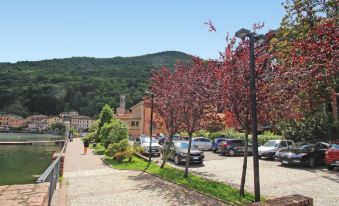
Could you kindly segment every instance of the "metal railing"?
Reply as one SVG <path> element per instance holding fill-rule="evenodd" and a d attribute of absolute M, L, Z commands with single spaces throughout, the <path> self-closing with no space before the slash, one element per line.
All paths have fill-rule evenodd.
<path fill-rule="evenodd" d="M 36 182 L 39 183 L 49 182 L 50 183 L 49 187 L 48 198 L 48 206 L 52 205 L 51 204 L 51 201 L 59 179 L 60 175 L 61 159 L 62 155 L 65 151 L 67 146 L 67 140 L 65 140 L 64 145 L 60 153 L 58 154 L 60 154 L 52 163 L 44 172 L 42 175 L 40 175 Z"/>

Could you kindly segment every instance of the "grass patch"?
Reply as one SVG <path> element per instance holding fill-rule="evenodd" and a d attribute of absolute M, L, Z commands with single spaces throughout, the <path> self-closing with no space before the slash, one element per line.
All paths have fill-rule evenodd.
<path fill-rule="evenodd" d="M 229 185 L 214 181 L 203 178 L 189 173 L 189 178 L 183 178 L 184 172 L 174 168 L 167 165 L 162 169 L 157 165 L 153 163 L 145 170 L 150 173 L 158 176 L 166 180 L 169 180 L 181 185 L 191 188 L 218 198 L 230 203 L 233 203 L 239 205 L 245 205 L 249 203 L 254 202 L 254 197 L 252 193 L 247 193 L 243 199 L 239 195 L 239 190 Z M 138 170 L 143 171 L 149 163 L 137 157 L 133 157 L 131 162 L 126 161 L 122 163 L 118 163 L 118 162 L 109 157 L 105 157 L 104 160 L 107 164 L 111 165 L 113 168 L 127 170 Z"/>
<path fill-rule="evenodd" d="M 99 155 L 103 155 L 105 151 L 104 145 L 101 143 L 97 143 L 95 148 L 93 145 L 93 143 L 92 143 L 89 145 L 90 149 L 93 149 L 94 154 Z"/>

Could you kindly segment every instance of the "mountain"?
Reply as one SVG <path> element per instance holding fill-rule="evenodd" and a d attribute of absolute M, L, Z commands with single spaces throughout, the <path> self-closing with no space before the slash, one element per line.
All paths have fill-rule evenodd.
<path fill-rule="evenodd" d="M 121 94 L 125 94 L 127 107 L 129 107 L 139 102 L 150 84 L 149 77 L 152 70 L 157 69 L 164 65 L 172 68 L 176 61 L 190 62 L 192 56 L 181 52 L 173 51 L 166 51 L 158 53 L 132 57 L 97 58 L 83 57 L 77 57 L 36 61 L 23 61 L 15 63 L 0 63 L 0 112 L 12 113 L 25 116 L 37 113 L 41 114 L 52 115 L 58 114 L 63 111 L 75 110 L 82 114 L 93 116 L 97 114 L 105 103 L 115 108 L 119 106 L 119 99 Z"/>

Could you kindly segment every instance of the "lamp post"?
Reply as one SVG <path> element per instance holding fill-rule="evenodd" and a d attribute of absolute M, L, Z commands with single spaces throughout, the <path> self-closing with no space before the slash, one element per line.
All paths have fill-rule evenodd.
<path fill-rule="evenodd" d="M 251 111 L 251 115 L 252 119 L 251 119 L 252 141 L 253 161 L 254 177 L 254 183 L 255 201 L 258 202 L 260 201 L 260 191 L 259 168 L 258 146 L 257 129 L 257 108 L 256 97 L 255 76 L 256 74 L 255 69 L 255 65 L 254 44 L 255 40 L 263 37 L 262 35 L 258 36 L 255 36 L 255 34 L 246 29 L 243 28 L 238 31 L 235 34 L 236 37 L 243 39 L 246 37 L 250 38 L 249 39 L 249 43 L 250 75 L 250 93 Z"/>
<path fill-rule="evenodd" d="M 154 93 L 150 92 L 146 92 L 146 94 L 151 95 L 151 107 L 150 122 L 150 137 L 149 152 L 149 163 L 151 163 L 151 153 L 152 149 L 151 148 L 152 144 L 152 140 L 153 126 L 153 111 L 154 99 L 154 95 L 155 97 Z"/>

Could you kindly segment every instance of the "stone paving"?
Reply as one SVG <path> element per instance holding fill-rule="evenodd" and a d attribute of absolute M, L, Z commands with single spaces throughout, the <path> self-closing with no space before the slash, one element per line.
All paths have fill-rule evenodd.
<path fill-rule="evenodd" d="M 296 167 L 289 167 L 281 166 L 279 162 L 267 160 L 260 160 L 260 169 L 261 191 L 262 194 L 271 198 L 294 194 L 299 194 L 314 198 L 314 206 L 339 206 L 339 170 L 330 171 L 323 167 L 309 168 L 294 166 Z M 193 165 L 190 169 L 190 171 L 201 176 L 214 180 L 227 183 L 239 187 L 241 176 L 243 157 L 227 157 L 218 155 L 211 152 L 205 152 L 208 157 L 207 161 L 204 161 L 204 165 Z M 253 162 L 252 157 L 249 157 L 248 162 L 248 166 L 245 189 L 253 192 Z M 183 169 L 185 166 L 176 166 L 172 163 L 170 163 L 172 166 Z"/>
<path fill-rule="evenodd" d="M 93 155 L 89 151 L 87 155 L 81 155 L 82 151 L 82 144 L 79 139 L 75 139 L 69 144 L 66 152 L 64 181 L 67 186 L 67 196 L 66 198 L 67 206 L 76 206 L 97 205 L 104 206 L 109 205 L 120 206 L 137 206 L 156 205 L 161 206 L 180 205 L 211 205 L 220 206 L 225 204 L 214 199 L 166 181 L 149 174 L 138 171 L 126 171 L 113 169 L 107 166 L 100 160 L 100 156 Z"/>
<path fill-rule="evenodd" d="M 49 183 L 43 183 L 41 184 L 36 184 L 14 185 L 10 185 L 0 186 L 0 205 L 3 206 L 47 206 L 48 198 L 48 193 Z"/>

